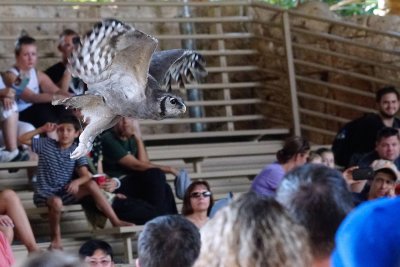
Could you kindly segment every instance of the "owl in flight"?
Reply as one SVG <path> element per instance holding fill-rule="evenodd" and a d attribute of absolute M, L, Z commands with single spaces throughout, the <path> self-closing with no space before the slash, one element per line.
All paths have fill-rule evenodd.
<path fill-rule="evenodd" d="M 207 75 L 204 58 L 197 52 L 189 50 L 178 49 L 155 52 L 158 43 L 157 39 L 140 31 L 129 25 L 114 19 L 107 19 L 96 24 L 92 30 L 81 39 L 75 40 L 75 48 L 69 59 L 69 69 L 73 76 L 77 76 L 89 86 L 86 94 L 53 101 L 53 105 L 64 105 L 68 107 L 80 109 L 85 119 L 88 123 L 79 138 L 79 145 L 71 155 L 71 158 L 76 159 L 86 155 L 91 149 L 94 138 L 105 130 L 114 126 L 122 116 L 133 117 L 139 119 L 149 119 L 158 120 L 177 117 L 185 113 L 186 107 L 182 99 L 178 96 L 171 93 L 171 83 L 175 80 L 181 87 L 190 82 L 199 82 Z"/>

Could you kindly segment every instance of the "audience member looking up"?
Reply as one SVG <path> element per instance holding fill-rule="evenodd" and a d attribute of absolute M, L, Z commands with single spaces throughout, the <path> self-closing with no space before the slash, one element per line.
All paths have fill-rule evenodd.
<path fill-rule="evenodd" d="M 32 131 L 25 134 L 20 137 L 20 142 L 32 146 L 33 152 L 37 153 L 39 157 L 37 175 L 37 180 L 34 185 L 34 202 L 36 206 L 47 206 L 49 209 L 49 219 L 51 235 L 50 249 L 62 249 L 60 222 L 61 212 L 63 205 L 74 204 L 80 199 L 88 195 L 92 196 L 99 208 L 111 222 L 115 226 L 133 225 L 119 219 L 95 182 L 91 180 L 91 175 L 87 167 L 87 161 L 85 157 L 75 160 L 71 159 L 70 155 L 76 147 L 74 140 L 78 137 L 80 126 L 78 120 L 72 116 L 68 116 L 60 119 L 58 125 L 52 123 L 48 123 Z M 31 139 L 33 136 L 55 130 L 58 136 L 58 141 L 52 139 L 47 137 Z M 74 176 L 75 172 L 77 177 Z"/>
<path fill-rule="evenodd" d="M 80 95 L 84 93 L 85 84 L 78 78 L 72 77 L 71 74 L 67 68 L 68 58 L 71 54 L 74 48 L 74 39 L 80 36 L 74 31 L 70 29 L 66 29 L 59 35 L 59 42 L 57 47 L 61 54 L 61 61 L 48 68 L 45 72 L 56 85 L 64 91 L 68 91 L 74 95 Z"/>
<path fill-rule="evenodd" d="M 16 193 L 9 189 L 0 192 L 0 266 L 5 267 L 11 266 L 14 262 L 14 258 L 10 246 L 14 238 L 14 230 L 23 244 L 25 245 L 29 253 L 31 253 L 39 250 L 29 222 L 27 216 L 20 200 Z"/>
<path fill-rule="evenodd" d="M 92 239 L 87 241 L 80 247 L 79 252 L 80 257 L 87 265 L 91 267 L 93 266 L 112 267 L 114 266 L 114 259 L 112 247 L 106 242 L 102 240 Z"/>
<path fill-rule="evenodd" d="M 119 122 L 110 130 L 104 133 L 101 138 L 104 171 L 111 177 L 116 177 L 121 179 L 121 186 L 114 192 L 136 199 L 140 199 L 152 205 L 159 215 L 170 214 L 177 214 L 177 210 L 174 196 L 171 188 L 166 181 L 166 173 L 176 175 L 180 172 L 173 167 L 153 164 L 149 161 L 145 147 L 140 135 L 140 131 L 135 124 L 135 120 L 131 118 L 121 118 Z"/>
<path fill-rule="evenodd" d="M 400 231 L 398 230 L 400 218 L 400 197 L 393 199 L 383 199 L 366 203 L 361 205 L 348 215 L 339 228 L 336 234 L 335 243 L 335 250 L 332 256 L 331 266 L 334 267 L 398 267 L 400 260 L 400 247 L 399 243 L 400 237 Z"/>
<path fill-rule="evenodd" d="M 329 167 L 322 165 L 308 164 L 293 170 L 286 174 L 279 187 L 276 194 L 276 198 L 287 210 L 295 222 L 303 226 L 308 232 L 314 262 L 312 267 L 330 267 L 329 262 L 330 256 L 334 247 L 334 237 L 338 227 L 342 221 L 353 208 L 353 202 L 351 193 L 347 190 L 347 186 L 341 173 Z"/>
<path fill-rule="evenodd" d="M 34 129 L 30 124 L 26 123 L 19 122 L 18 119 L 19 118 L 18 109 L 15 100 L 15 91 L 11 88 L 6 86 L 3 81 L 2 77 L 0 75 L 0 113 L 1 135 L 0 142 L 2 147 L 4 144 L 4 149 L 0 151 L 0 162 L 19 161 L 28 159 L 29 155 L 18 149 L 18 145 L 17 138 L 18 134 Z"/>
<path fill-rule="evenodd" d="M 40 127 L 47 122 L 56 122 L 59 117 L 65 112 L 65 108 L 60 106 L 52 106 L 51 101 L 55 98 L 62 98 L 70 95 L 67 91 L 63 91 L 55 85 L 47 75 L 42 72 L 35 69 L 37 61 L 37 52 L 36 41 L 32 37 L 26 36 L 22 36 L 17 40 L 15 48 L 15 54 L 16 62 L 14 66 L 7 71 L 4 77 L 6 85 L 14 88 L 15 90 L 20 120 L 31 123 L 36 127 Z"/>
<path fill-rule="evenodd" d="M 282 149 L 279 150 L 276 154 L 277 162 L 267 165 L 263 169 L 254 179 L 251 187 L 252 191 L 253 191 L 260 195 L 267 196 L 273 196 L 281 181 L 286 173 L 296 167 L 305 164 L 307 160 L 309 154 L 310 146 L 307 140 L 301 137 L 295 137 L 297 136 L 286 139 Z"/>
<path fill-rule="evenodd" d="M 197 267 L 216 267 L 220 266 L 239 267 L 261 267 L 268 266 L 291 267 L 307 267 L 311 266 L 311 258 L 307 234 L 303 227 L 293 222 L 282 206 L 272 198 L 266 198 L 260 197 L 251 192 L 242 195 L 217 213 L 201 230 L 201 249 L 199 257 L 194 266 Z"/>
<path fill-rule="evenodd" d="M 177 215 L 167 215 L 158 217 L 145 224 L 144 230 L 140 233 L 138 241 L 138 258 L 136 262 L 136 267 L 156 267 L 163 266 L 186 267 L 191 267 L 199 255 L 201 243 L 200 238 L 200 234 L 196 226 L 181 216 Z"/>
<path fill-rule="evenodd" d="M 336 168 L 335 167 L 334 155 L 331 149 L 325 148 L 320 148 L 316 150 L 316 154 L 317 153 L 321 156 L 322 162 L 325 166 L 332 168 Z"/>
<path fill-rule="evenodd" d="M 357 165 L 360 167 L 367 167 L 371 165 L 374 160 L 381 159 L 388 160 L 393 162 L 400 169 L 400 137 L 398 129 L 388 127 L 384 127 L 379 131 L 377 135 L 376 140 L 375 150 L 371 151 L 368 153 L 361 156 L 358 160 L 354 160 L 353 165 Z"/>
<path fill-rule="evenodd" d="M 336 136 L 332 147 L 335 157 L 336 164 L 343 167 L 349 167 L 351 157 L 370 152 L 374 149 L 377 133 L 381 128 L 386 127 L 400 128 L 400 120 L 395 117 L 399 109 L 399 93 L 395 87 L 389 86 L 378 90 L 376 93 L 376 100 L 378 113 L 369 113 L 346 124 L 341 128 Z"/>
<path fill-rule="evenodd" d="M 365 188 L 361 193 L 354 193 L 354 201 L 356 205 L 357 205 L 364 201 L 376 199 L 382 197 L 394 197 L 396 184 L 399 175 L 397 167 L 391 161 L 385 160 L 375 160 L 371 165 L 374 171 L 374 175 L 371 182 L 370 186 Z"/>
<path fill-rule="evenodd" d="M 211 190 L 208 182 L 204 181 L 195 181 L 190 184 L 186 191 L 184 196 L 182 210 L 181 214 L 187 219 L 200 228 L 209 220 L 209 215 L 214 202 Z"/>

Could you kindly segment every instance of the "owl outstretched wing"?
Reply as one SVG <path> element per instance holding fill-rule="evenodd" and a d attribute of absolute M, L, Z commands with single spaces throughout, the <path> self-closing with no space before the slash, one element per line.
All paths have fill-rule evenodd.
<path fill-rule="evenodd" d="M 142 32 L 129 25 L 114 19 L 107 19 L 100 22 L 75 45 L 75 49 L 69 59 L 69 68 L 72 74 L 80 78 L 89 85 L 99 83 L 108 79 L 115 79 L 114 83 L 118 86 L 119 82 L 118 77 L 124 77 L 124 84 L 129 86 L 122 86 L 123 90 L 140 90 L 144 93 L 150 61 L 152 55 L 157 46 L 158 41 L 153 37 Z"/>
<path fill-rule="evenodd" d="M 182 87 L 186 84 L 194 81 L 199 82 L 207 75 L 207 71 L 205 69 L 205 61 L 202 55 L 197 52 L 190 50 L 174 49 L 172 50 L 168 50 L 156 52 L 152 56 L 150 64 L 149 72 L 162 86 L 165 90 L 170 91 L 171 89 L 171 83 L 174 81 Z"/>

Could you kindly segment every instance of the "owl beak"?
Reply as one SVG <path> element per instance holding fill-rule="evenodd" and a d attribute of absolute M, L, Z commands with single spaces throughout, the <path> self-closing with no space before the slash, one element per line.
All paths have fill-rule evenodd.
<path fill-rule="evenodd" d="M 186 108 L 185 104 L 182 103 L 181 108 L 182 113 L 185 113 L 186 112 Z"/>

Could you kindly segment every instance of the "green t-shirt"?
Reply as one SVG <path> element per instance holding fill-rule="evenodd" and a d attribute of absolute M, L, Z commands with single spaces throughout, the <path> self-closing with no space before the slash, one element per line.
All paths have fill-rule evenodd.
<path fill-rule="evenodd" d="M 102 135 L 101 140 L 103 155 L 103 168 L 105 173 L 112 177 L 118 177 L 129 174 L 129 169 L 122 166 L 118 163 L 120 159 L 129 154 L 133 154 L 136 158 L 138 150 L 136 140 L 133 138 L 129 138 L 128 140 L 124 140 L 120 139 L 114 131 L 112 130 L 106 132 Z"/>

